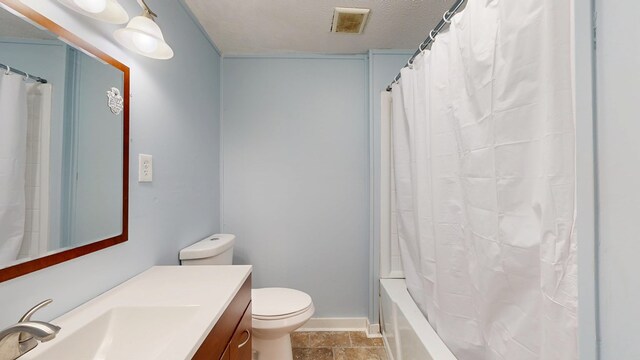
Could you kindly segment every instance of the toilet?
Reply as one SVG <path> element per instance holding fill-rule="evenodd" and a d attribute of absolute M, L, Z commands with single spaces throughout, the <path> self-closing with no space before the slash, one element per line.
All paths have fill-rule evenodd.
<path fill-rule="evenodd" d="M 313 314 L 315 310 L 311 297 L 302 291 L 285 288 L 263 288 L 252 290 L 252 346 L 258 360 L 293 360 L 290 338 L 290 334 L 309 320 Z M 180 260 L 182 265 L 232 265 L 233 247 L 235 240 L 235 235 L 229 234 L 214 234 L 180 251 Z"/>

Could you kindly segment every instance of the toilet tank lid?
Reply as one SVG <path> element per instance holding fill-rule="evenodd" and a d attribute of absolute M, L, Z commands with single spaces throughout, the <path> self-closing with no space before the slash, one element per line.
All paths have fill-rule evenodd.
<path fill-rule="evenodd" d="M 231 234 L 214 234 L 191 245 L 185 248 L 180 251 L 180 260 L 188 260 L 201 259 L 215 256 L 220 254 L 233 247 L 235 240 L 235 235 Z"/>

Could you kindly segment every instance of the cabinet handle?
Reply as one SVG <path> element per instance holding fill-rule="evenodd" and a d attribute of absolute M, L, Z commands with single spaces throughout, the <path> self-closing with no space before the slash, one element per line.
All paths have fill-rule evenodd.
<path fill-rule="evenodd" d="M 236 347 L 240 348 L 247 344 L 251 338 L 251 332 L 248 330 L 244 330 L 243 334 L 244 333 L 247 333 L 247 339 Z"/>

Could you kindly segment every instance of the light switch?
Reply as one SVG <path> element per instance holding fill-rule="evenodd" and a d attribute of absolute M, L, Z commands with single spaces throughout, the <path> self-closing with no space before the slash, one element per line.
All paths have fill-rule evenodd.
<path fill-rule="evenodd" d="M 153 178 L 153 170 L 152 155 L 139 154 L 139 177 L 138 182 L 142 183 L 143 182 L 152 182 Z"/>

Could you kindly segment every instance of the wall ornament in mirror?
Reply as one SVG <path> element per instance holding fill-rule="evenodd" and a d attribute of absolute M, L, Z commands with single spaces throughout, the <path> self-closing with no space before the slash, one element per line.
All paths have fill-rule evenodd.
<path fill-rule="evenodd" d="M 113 87 L 107 92 L 108 101 L 108 105 L 111 111 L 115 115 L 119 115 L 124 107 L 124 100 L 120 94 L 120 92 L 117 88 Z"/>

